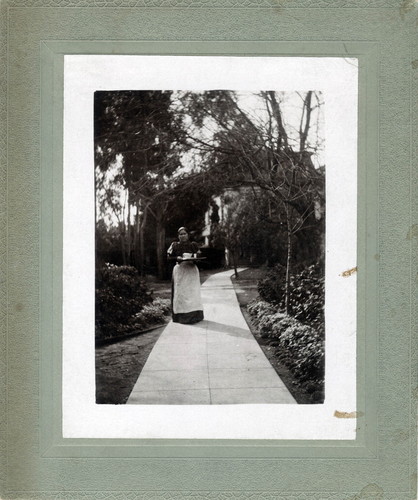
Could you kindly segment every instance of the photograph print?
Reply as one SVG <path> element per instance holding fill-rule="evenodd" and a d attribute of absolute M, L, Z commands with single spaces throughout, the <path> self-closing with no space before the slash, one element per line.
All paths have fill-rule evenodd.
<path fill-rule="evenodd" d="M 95 398 L 98 405 L 228 405 L 245 404 L 321 405 L 325 398 L 325 181 L 326 169 L 325 112 L 326 100 L 322 90 L 197 90 L 95 90 L 94 97 L 95 244 Z"/>

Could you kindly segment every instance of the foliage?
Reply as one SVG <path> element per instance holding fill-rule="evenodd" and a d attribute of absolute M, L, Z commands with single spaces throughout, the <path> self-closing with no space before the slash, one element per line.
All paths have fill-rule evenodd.
<path fill-rule="evenodd" d="M 324 336 L 324 329 L 316 329 L 280 312 L 270 303 L 261 300 L 257 300 L 248 305 L 248 310 L 257 329 L 262 337 L 268 339 L 268 343 L 274 348 L 277 356 L 292 372 L 299 383 L 304 385 L 310 392 L 317 391 L 317 398 L 321 400 L 324 381 L 325 359 Z"/>
<path fill-rule="evenodd" d="M 259 281 L 258 286 L 258 291 L 262 299 L 272 304 L 280 305 L 281 301 L 283 297 L 285 282 L 285 275 L 286 271 L 283 265 L 278 264 L 268 271 L 265 277 Z"/>
<path fill-rule="evenodd" d="M 266 301 L 258 300 L 256 300 L 248 305 L 248 312 L 253 316 L 260 318 L 266 315 L 274 314 L 277 310 L 277 308 L 272 304 Z"/>
<path fill-rule="evenodd" d="M 101 339 L 115 337 L 132 329 L 132 323 L 134 316 L 142 310 L 144 306 L 152 302 L 152 295 L 145 283 L 140 277 L 136 269 L 129 266 L 118 266 L 106 264 L 98 272 L 96 278 L 96 338 Z"/>
<path fill-rule="evenodd" d="M 311 91 L 298 95 L 301 99 L 297 138 L 286 123 L 283 108 L 286 97 L 285 93 L 266 91 L 253 96 L 263 112 L 256 117 L 250 112 L 245 111 L 236 92 L 222 91 L 188 95 L 188 101 L 193 103 L 189 108 L 191 115 L 195 117 L 195 124 L 203 130 L 214 130 L 212 142 L 195 138 L 195 142 L 200 145 L 215 182 L 222 183 L 224 189 L 246 186 L 263 193 L 270 203 L 266 218 L 276 227 L 276 241 L 285 241 L 286 257 L 283 263 L 286 267 L 285 292 L 285 311 L 290 312 L 291 279 L 295 260 L 302 255 L 312 261 L 323 259 L 324 255 L 323 241 L 325 194 L 325 177 L 322 169 L 316 167 L 312 159 L 321 146 L 318 135 L 320 110 L 321 100 L 319 93 Z M 235 270 L 237 258 L 237 246 L 242 244 L 243 230 L 238 226 L 242 218 L 236 216 L 234 221 L 227 221 L 223 229 L 225 244 L 233 257 Z M 318 116 L 316 134 L 312 125 L 315 112 Z M 302 244 L 313 240 L 314 245 Z M 303 243 L 294 248 L 296 242 Z"/>
<path fill-rule="evenodd" d="M 95 93 L 95 151 L 97 210 L 98 218 L 116 225 L 117 230 L 111 236 L 102 230 L 98 242 L 99 258 L 134 265 L 144 273 L 145 267 L 157 265 L 158 273 L 162 278 L 166 245 L 179 226 L 185 225 L 198 236 L 204 228 L 204 215 L 210 204 L 211 197 L 224 194 L 226 190 L 239 191 L 239 203 L 225 219 L 213 209 L 209 225 L 220 225 L 218 238 L 227 247 L 235 265 L 239 256 L 246 255 L 251 263 L 283 264 L 294 273 L 294 262 L 321 260 L 324 253 L 323 243 L 325 176 L 318 159 L 323 146 L 321 138 L 323 121 L 321 93 L 312 91 L 288 94 L 283 92 L 265 91 L 252 94 L 221 90 L 207 92 L 169 91 L 99 91 Z M 290 283 L 286 279 L 286 294 L 289 298 Z"/>
<path fill-rule="evenodd" d="M 189 233 L 194 239 L 201 234 L 205 226 L 205 214 L 210 203 L 211 199 L 212 193 L 204 184 L 200 185 L 196 182 L 191 184 L 185 181 L 178 181 L 177 187 L 173 189 L 173 195 L 169 201 L 166 214 L 167 218 L 166 224 L 167 230 L 167 235 L 171 238 L 176 239 L 178 228 L 183 226 L 187 227 Z"/>
<path fill-rule="evenodd" d="M 324 309 L 325 293 L 324 278 L 319 265 L 311 265 L 300 272 L 291 276 L 291 290 L 289 314 L 301 322 L 309 324 L 317 328 L 322 328 L 324 321 Z M 261 298 L 268 302 L 276 305 L 280 308 L 284 308 L 285 292 L 285 268 L 280 265 L 276 265 L 273 269 L 268 272 L 265 278 L 259 281 L 258 290 Z"/>
<path fill-rule="evenodd" d="M 202 268 L 209 269 L 216 269 L 221 267 L 224 261 L 224 250 L 222 249 L 210 247 L 204 247 L 200 250 L 202 257 L 207 258 L 199 264 Z"/>
<path fill-rule="evenodd" d="M 132 320 L 132 328 L 136 330 L 141 330 L 158 323 L 162 323 L 171 310 L 170 300 L 166 299 L 156 298 L 153 302 L 144 306 L 141 311 L 135 314 Z"/>
<path fill-rule="evenodd" d="M 241 243 L 241 250 L 243 254 L 248 256 L 251 264 L 260 265 L 266 263 L 269 265 L 275 264 L 284 260 L 286 253 L 286 248 L 284 244 L 285 236 L 282 225 L 272 218 L 274 207 L 269 194 L 261 190 L 252 189 L 248 191 L 241 197 L 240 206 L 240 213 L 239 217 L 242 222 L 240 229 Z"/>
<path fill-rule="evenodd" d="M 159 275 L 163 276 L 166 211 L 171 194 L 173 174 L 181 165 L 180 157 L 185 148 L 180 145 L 182 135 L 181 128 L 181 114 L 172 112 L 172 91 L 97 91 L 94 97 L 95 112 L 94 117 L 96 180 L 96 189 L 98 204 L 98 214 L 102 217 L 110 213 L 118 220 L 121 245 L 119 249 L 123 256 L 123 262 L 127 264 L 135 263 L 143 273 L 145 252 L 144 235 L 145 228 L 151 217 L 153 222 L 156 257 Z"/>
<path fill-rule="evenodd" d="M 96 165 L 103 171 L 107 170 L 117 159 L 120 154 L 123 158 L 123 166 L 122 179 L 127 186 L 138 187 L 141 183 L 141 193 L 151 195 L 158 187 L 159 177 L 151 177 L 150 172 L 162 174 L 178 166 L 178 152 L 175 146 L 179 126 L 178 119 L 171 109 L 171 91 L 97 91 L 94 96 L 95 112 L 95 155 Z"/>

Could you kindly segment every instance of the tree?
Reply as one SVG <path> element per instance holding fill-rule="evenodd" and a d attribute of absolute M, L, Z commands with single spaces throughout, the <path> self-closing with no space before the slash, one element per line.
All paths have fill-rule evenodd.
<path fill-rule="evenodd" d="M 262 118 L 253 116 L 244 110 L 236 93 L 228 91 L 212 91 L 198 94 L 184 94 L 183 101 L 193 118 L 193 122 L 186 134 L 194 147 L 200 150 L 208 173 L 212 178 L 212 182 L 224 187 L 235 187 L 248 186 L 256 188 L 265 193 L 270 201 L 271 207 L 269 218 L 285 233 L 287 250 L 286 265 L 286 310 L 288 310 L 290 295 L 290 278 L 293 262 L 295 237 L 300 233 L 305 235 L 310 234 L 317 238 L 323 235 L 323 218 L 318 218 L 318 206 L 324 207 L 324 171 L 314 166 L 312 157 L 321 145 L 319 133 L 312 144 L 312 119 L 314 109 L 321 107 L 320 95 L 312 91 L 299 95 L 301 100 L 299 122 L 293 133 L 289 135 L 282 110 L 284 94 L 272 91 L 259 92 L 257 98 L 264 109 Z M 312 258 L 322 257 L 317 250 L 323 248 L 320 243 L 312 253 Z M 319 119 L 317 114 L 317 130 Z"/>
<path fill-rule="evenodd" d="M 282 246 L 286 246 L 287 292 L 289 297 L 289 279 L 294 259 L 318 260 L 321 244 L 303 244 L 323 238 L 324 172 L 313 160 L 321 147 L 320 118 L 321 96 L 313 91 L 291 95 L 292 105 L 299 99 L 297 122 L 289 120 L 287 94 L 267 90 L 251 96 L 253 107 L 245 105 L 242 94 L 230 91 L 190 92 L 125 91 L 117 92 L 97 92 L 95 98 L 95 147 L 99 213 L 104 208 L 112 213 L 120 230 L 124 261 L 134 261 L 143 271 L 145 249 L 143 240 L 151 227 L 155 227 L 155 245 L 159 274 L 163 275 L 166 232 L 174 233 L 174 227 L 187 223 L 199 230 L 211 196 L 224 194 L 225 189 L 247 187 L 244 197 L 263 227 L 275 228 L 276 242 L 263 236 L 263 245 L 270 244 L 278 253 Z M 240 249 L 255 248 L 242 223 L 239 230 Z M 216 210 L 212 207 L 212 225 L 216 227 Z M 253 219 L 246 217 L 241 209 L 241 220 L 253 223 Z M 105 179 L 113 174 L 112 183 Z"/>
<path fill-rule="evenodd" d="M 124 262 L 130 263 L 134 260 L 143 274 L 144 256 L 144 232 L 150 216 L 154 219 L 156 231 L 156 249 L 159 275 L 163 276 L 164 264 L 163 258 L 165 241 L 165 214 L 169 202 L 166 189 L 170 184 L 170 179 L 173 173 L 180 165 L 180 156 L 183 151 L 179 139 L 181 135 L 180 116 L 172 111 L 171 91 L 104 91 L 95 93 L 95 158 L 97 174 L 96 179 L 105 174 L 117 165 L 119 170 L 118 175 L 113 179 L 113 183 L 119 183 L 126 197 L 123 205 L 118 199 L 119 193 L 111 186 L 107 188 L 106 195 L 109 199 L 108 205 L 113 208 L 116 218 L 123 228 L 123 248 Z M 100 181 L 97 186 L 100 191 Z"/>

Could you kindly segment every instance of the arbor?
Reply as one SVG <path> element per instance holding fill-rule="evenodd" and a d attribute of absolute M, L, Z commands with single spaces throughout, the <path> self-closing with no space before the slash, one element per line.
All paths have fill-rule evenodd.
<path fill-rule="evenodd" d="M 98 219 L 106 214 L 118 228 L 123 262 L 127 264 L 134 263 L 143 272 L 145 249 L 145 236 L 155 229 L 154 242 L 159 275 L 163 276 L 166 233 L 173 234 L 178 226 L 186 224 L 200 231 L 203 216 L 212 195 L 221 195 L 228 189 L 248 188 L 241 196 L 246 199 L 230 212 L 228 223 L 231 229 L 239 223 L 239 232 L 228 232 L 240 238 L 240 248 L 255 249 L 247 228 L 275 228 L 276 242 L 270 241 L 271 249 L 286 248 L 287 290 L 290 295 L 290 273 L 295 259 L 309 263 L 322 258 L 323 214 L 325 203 L 325 182 L 324 171 L 315 159 L 321 144 L 320 94 L 312 91 L 292 95 L 268 90 L 252 94 L 222 90 L 203 92 L 142 91 L 96 92 L 95 97 L 95 149 Z M 239 211 L 240 215 L 235 222 L 232 214 Z M 263 234 L 263 246 L 269 239 Z"/>
<path fill-rule="evenodd" d="M 324 169 L 314 165 L 312 157 L 321 146 L 320 127 L 320 114 L 316 111 L 316 123 L 313 128 L 313 113 L 322 106 L 320 95 L 312 91 L 298 95 L 300 100 L 298 122 L 290 129 L 282 110 L 285 94 L 272 91 L 263 91 L 254 96 L 261 108 L 257 114 L 252 114 L 245 109 L 237 93 L 230 91 L 213 91 L 197 94 L 186 93 L 182 99 L 194 121 L 186 132 L 187 139 L 200 151 L 212 183 L 222 188 L 247 186 L 254 188 L 253 194 L 262 193 L 268 199 L 269 209 L 263 216 L 278 228 L 278 237 L 285 233 L 287 254 L 286 259 L 286 311 L 289 307 L 290 287 L 290 278 L 296 242 L 312 238 L 316 244 L 308 246 L 310 255 L 306 255 L 306 261 L 322 259 L 322 241 L 324 228 L 323 213 L 325 203 L 325 182 Z"/>

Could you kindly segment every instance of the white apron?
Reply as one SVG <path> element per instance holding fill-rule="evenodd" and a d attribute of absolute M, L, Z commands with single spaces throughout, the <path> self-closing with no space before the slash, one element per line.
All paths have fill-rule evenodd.
<path fill-rule="evenodd" d="M 186 313 L 194 311 L 203 310 L 201 298 L 199 273 L 198 269 L 194 264 L 186 263 L 181 264 L 177 263 L 173 269 L 173 311 L 175 314 Z"/>

